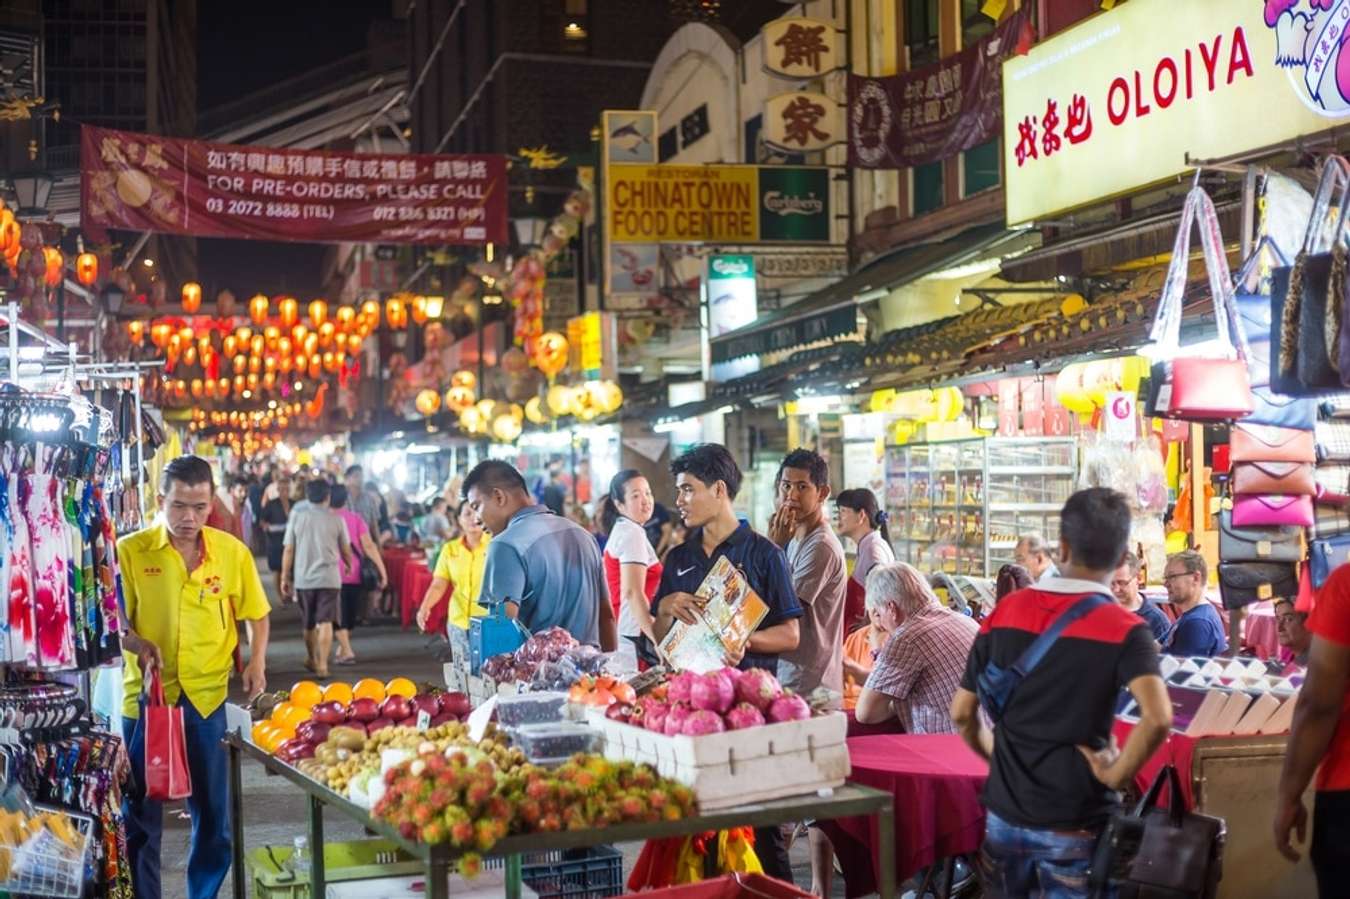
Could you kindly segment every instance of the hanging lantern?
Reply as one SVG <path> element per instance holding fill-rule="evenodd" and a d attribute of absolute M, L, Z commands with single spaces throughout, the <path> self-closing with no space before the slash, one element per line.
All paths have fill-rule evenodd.
<path fill-rule="evenodd" d="M 441 403 L 441 399 L 440 395 L 436 390 L 428 389 L 424 389 L 418 393 L 415 399 L 415 407 L 420 414 L 426 417 L 432 416 L 440 409 Z"/>
<path fill-rule="evenodd" d="M 16 248 L 20 248 L 21 226 L 7 208 L 0 216 L 0 248 L 8 255 Z"/>
<path fill-rule="evenodd" d="M 522 428 L 521 421 L 511 414 L 500 414 L 493 420 L 492 429 L 493 435 L 500 441 L 506 443 L 512 443 L 521 436 Z"/>
<path fill-rule="evenodd" d="M 277 382 L 277 377 L 276 373 L 268 371 L 263 376 L 262 383 L 265 390 L 271 391 L 274 390 Z"/>
<path fill-rule="evenodd" d="M 356 356 L 360 351 L 362 347 L 364 339 L 364 335 L 356 334 L 347 335 L 346 351 L 349 355 Z"/>
<path fill-rule="evenodd" d="M 320 328 L 327 322 L 328 312 L 328 305 L 326 301 L 322 299 L 316 299 L 311 301 L 308 307 L 309 318 L 312 325 L 316 328 Z"/>
<path fill-rule="evenodd" d="M 549 388 L 546 397 L 546 403 L 550 412 L 554 417 L 558 417 L 570 414 L 572 406 L 572 392 L 570 387 L 555 384 Z"/>
<path fill-rule="evenodd" d="M 197 344 L 198 352 L 204 357 L 211 349 L 211 343 L 209 335 L 202 335 L 197 340 Z"/>
<path fill-rule="evenodd" d="M 327 351 L 322 354 L 321 359 L 323 369 L 331 373 L 340 368 L 340 363 L 334 353 L 330 351 Z"/>
<path fill-rule="evenodd" d="M 127 330 L 128 336 L 133 345 L 138 346 L 142 346 L 144 341 L 145 331 L 145 321 L 141 320 L 134 320 L 127 323 Z"/>
<path fill-rule="evenodd" d="M 204 393 L 203 381 L 198 378 L 194 378 L 190 383 L 190 393 L 193 398 L 201 398 Z"/>
<path fill-rule="evenodd" d="M 242 354 L 237 354 L 232 361 L 232 367 L 235 374 L 241 374 L 246 371 L 248 363 L 248 357 Z"/>
<path fill-rule="evenodd" d="M 217 397 L 217 384 L 216 380 L 207 378 L 204 382 L 204 393 L 206 398 L 213 399 Z"/>
<path fill-rule="evenodd" d="M 49 287 L 55 287 L 62 283 L 64 272 L 64 257 L 56 247 L 47 246 L 42 248 L 43 256 L 45 262 L 44 283 Z"/>
<path fill-rule="evenodd" d="M 186 282 L 181 289 L 181 304 L 185 313 L 190 314 L 196 313 L 200 307 L 202 299 L 202 290 L 200 284 L 193 282 Z"/>
<path fill-rule="evenodd" d="M 259 357 L 265 352 L 266 346 L 266 340 L 263 334 L 254 334 L 250 341 L 250 352 L 255 357 Z"/>
<path fill-rule="evenodd" d="M 566 367 L 568 360 L 569 345 L 566 338 L 558 332 L 550 331 L 540 335 L 536 341 L 533 361 L 536 367 L 550 379 L 554 377 Z"/>
<path fill-rule="evenodd" d="M 234 377 L 233 384 L 233 388 L 236 395 L 241 394 L 246 388 L 246 377 L 242 374 L 238 374 Z"/>
<path fill-rule="evenodd" d="M 238 357 L 241 358 L 247 358 L 247 368 L 248 372 L 255 374 L 261 373 L 262 369 L 262 360 L 259 356 L 251 355 L 247 357 Z"/>
<path fill-rule="evenodd" d="M 233 333 L 225 337 L 222 342 L 222 353 L 228 359 L 233 358 L 238 353 L 238 339 Z"/>
<path fill-rule="evenodd" d="M 391 298 L 386 301 L 385 308 L 386 322 L 391 329 L 400 329 L 406 326 L 406 310 L 402 301 L 396 298 Z"/>
<path fill-rule="evenodd" d="M 318 334 L 312 333 L 305 336 L 303 343 L 303 348 L 306 356 L 314 356 L 318 350 L 320 345 L 320 339 Z"/>
<path fill-rule="evenodd" d="M 311 355 L 309 361 L 309 366 L 308 370 L 310 378 L 319 379 L 322 375 L 322 358 L 316 355 Z"/>
<path fill-rule="evenodd" d="M 355 319 L 356 311 L 354 307 L 350 306 L 341 306 L 336 313 L 336 320 L 339 327 L 344 330 L 350 329 Z"/>
<path fill-rule="evenodd" d="M 275 372 L 278 368 L 278 360 L 276 356 L 272 355 L 268 355 L 263 359 L 264 370 L 268 372 Z"/>
<path fill-rule="evenodd" d="M 337 350 L 344 353 L 348 347 L 349 334 L 339 331 L 334 337 L 334 345 Z"/>
<path fill-rule="evenodd" d="M 478 401 L 476 406 L 482 415 L 485 422 L 490 422 L 496 413 L 498 403 L 494 400 L 489 398 L 485 398 Z"/>
<path fill-rule="evenodd" d="M 292 340 L 296 346 L 302 346 L 309 331 L 309 330 L 304 324 L 297 324 L 291 328 L 291 336 Z"/>
<path fill-rule="evenodd" d="M 607 414 L 615 412 L 622 406 L 623 398 L 623 393 L 619 385 L 612 381 L 606 380 L 604 381 L 594 382 L 597 400 L 602 412 Z"/>
<path fill-rule="evenodd" d="M 279 356 L 284 357 L 290 356 L 293 351 L 293 344 L 291 338 L 287 336 L 280 336 L 277 342 L 277 352 Z"/>
<path fill-rule="evenodd" d="M 469 434 L 475 434 L 481 432 L 485 426 L 486 420 L 477 406 L 470 406 L 462 411 L 459 416 L 459 423 L 462 430 Z"/>
<path fill-rule="evenodd" d="M 413 321 L 418 325 L 425 324 L 428 318 L 427 305 L 427 301 L 425 297 L 420 295 L 414 297 L 411 306 L 411 313 Z"/>
<path fill-rule="evenodd" d="M 336 332 L 336 327 L 333 322 L 326 321 L 318 328 L 320 346 L 326 348 L 331 346 Z"/>
<path fill-rule="evenodd" d="M 280 336 L 280 328 L 268 325 L 264 330 L 264 336 L 266 349 L 270 351 L 275 351 L 278 347 Z"/>
<path fill-rule="evenodd" d="M 222 377 L 217 380 L 217 391 L 220 397 L 224 398 L 228 396 L 230 391 L 231 382 L 228 377 Z"/>
<path fill-rule="evenodd" d="M 294 357 L 294 367 L 295 371 L 301 373 L 305 372 L 308 367 L 308 356 L 301 352 Z"/>
<path fill-rule="evenodd" d="M 361 314 L 363 318 L 372 328 L 378 325 L 380 309 L 380 304 L 378 300 L 370 299 L 363 303 L 361 309 Z"/>
<path fill-rule="evenodd" d="M 475 374 L 468 370 L 458 370 L 451 377 L 450 382 L 452 386 L 463 387 L 467 388 L 472 391 L 476 389 L 477 385 L 477 378 Z"/>
<path fill-rule="evenodd" d="M 281 326 L 287 329 L 293 328 L 297 324 L 299 315 L 298 302 L 294 297 L 284 297 L 278 301 L 278 309 Z"/>
<path fill-rule="evenodd" d="M 76 277 L 80 284 L 87 287 L 92 285 L 96 282 L 98 275 L 98 258 L 94 253 L 85 252 L 78 255 L 76 261 Z"/>
<path fill-rule="evenodd" d="M 527 401 L 524 407 L 524 414 L 527 420 L 534 424 L 540 425 L 544 424 L 548 421 L 548 417 L 544 410 L 542 399 L 538 396 L 534 396 Z"/>
<path fill-rule="evenodd" d="M 294 359 L 290 354 L 279 355 L 276 361 L 278 369 L 282 373 L 286 374 L 292 371 L 294 364 Z"/>
<path fill-rule="evenodd" d="M 179 334 L 175 333 L 171 333 L 168 338 L 167 345 L 165 349 L 167 355 L 176 360 L 181 353 L 182 345 L 182 340 Z"/>
<path fill-rule="evenodd" d="M 196 364 L 198 357 L 198 352 L 196 346 L 189 343 L 183 347 L 181 356 L 183 364 L 188 366 L 192 366 Z"/>
<path fill-rule="evenodd" d="M 246 382 L 246 386 L 251 390 L 257 390 L 261 382 L 260 375 L 256 373 L 251 373 L 247 375 Z"/>
<path fill-rule="evenodd" d="M 265 295 L 259 294 L 250 299 L 248 308 L 250 319 L 256 324 L 261 325 L 267 320 L 270 304 L 269 300 Z"/>
<path fill-rule="evenodd" d="M 234 333 L 238 340 L 238 344 L 241 352 L 246 351 L 253 335 L 253 329 L 247 326 L 239 327 Z"/>

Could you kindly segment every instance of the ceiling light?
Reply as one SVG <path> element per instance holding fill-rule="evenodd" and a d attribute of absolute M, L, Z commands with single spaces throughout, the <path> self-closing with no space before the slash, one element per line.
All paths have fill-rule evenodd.
<path fill-rule="evenodd" d="M 145 258 L 143 261 L 144 267 L 153 267 L 155 263 L 153 259 L 149 258 Z"/>

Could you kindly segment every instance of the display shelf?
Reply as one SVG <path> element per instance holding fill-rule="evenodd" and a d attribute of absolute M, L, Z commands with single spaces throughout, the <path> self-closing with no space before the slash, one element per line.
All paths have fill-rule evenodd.
<path fill-rule="evenodd" d="M 1063 503 L 988 503 L 988 511 L 1029 512 L 1058 512 L 1063 508 Z"/>
<path fill-rule="evenodd" d="M 828 819 L 876 816 L 880 846 L 894 844 L 894 812 L 892 795 L 866 787 L 848 784 L 822 795 L 816 793 L 719 810 L 676 821 L 611 825 L 605 828 L 510 836 L 498 842 L 486 856 L 505 858 L 507 899 L 519 899 L 521 892 L 522 859 L 525 854 L 695 834 L 744 826 L 761 827 L 809 819 Z M 446 844 L 431 845 L 407 840 L 390 824 L 233 733 L 223 739 L 228 750 L 234 871 L 233 899 L 245 899 L 247 886 L 244 870 L 244 834 L 242 790 L 242 759 L 247 756 L 308 794 L 310 847 L 324 846 L 323 809 L 328 805 L 372 833 L 390 840 L 425 865 L 427 898 L 448 899 L 448 875 L 459 854 Z M 882 899 L 894 899 L 896 892 L 894 858 L 886 854 L 877 860 L 880 892 Z M 313 899 L 326 897 L 323 852 L 311 852 L 309 883 Z"/>

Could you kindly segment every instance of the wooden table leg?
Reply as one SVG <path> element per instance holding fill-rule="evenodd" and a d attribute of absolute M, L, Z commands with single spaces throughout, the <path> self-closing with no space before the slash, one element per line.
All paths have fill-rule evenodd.
<path fill-rule="evenodd" d="M 244 861 L 244 839 L 241 764 L 241 753 L 236 745 L 230 742 L 227 746 L 228 754 L 228 776 L 231 838 L 232 844 L 231 849 L 233 873 L 233 888 L 232 892 L 234 899 L 246 899 L 247 877 Z"/>
<path fill-rule="evenodd" d="M 326 893 L 324 848 L 323 803 L 316 796 L 309 796 L 309 833 L 308 838 L 311 861 L 310 870 L 311 895 L 312 899 L 325 899 Z"/>
<path fill-rule="evenodd" d="M 896 894 L 894 807 L 893 799 L 877 812 L 878 829 L 879 899 L 895 899 Z"/>

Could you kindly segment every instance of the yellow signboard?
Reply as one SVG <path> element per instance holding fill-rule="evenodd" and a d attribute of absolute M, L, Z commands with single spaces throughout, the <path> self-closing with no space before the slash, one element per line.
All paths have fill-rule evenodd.
<path fill-rule="evenodd" d="M 758 178 L 756 166 L 718 165 L 699 166 L 616 164 L 608 166 L 605 208 L 607 239 L 616 242 L 758 242 L 759 238 Z"/>
<path fill-rule="evenodd" d="M 588 378 L 599 378 L 604 364 L 603 350 L 604 344 L 602 314 L 594 311 L 569 319 L 567 323 L 567 334 L 570 345 L 575 351 L 574 364 Z"/>
<path fill-rule="evenodd" d="M 1350 117 L 1350 49 L 1342 42 L 1350 24 L 1350 0 L 1310 4 L 1220 0 L 1135 0 L 1089 19 L 1004 64 L 1004 148 L 1008 223 L 1018 224 L 1121 195 L 1189 171 L 1185 160 L 1224 157 L 1335 127 Z"/>

